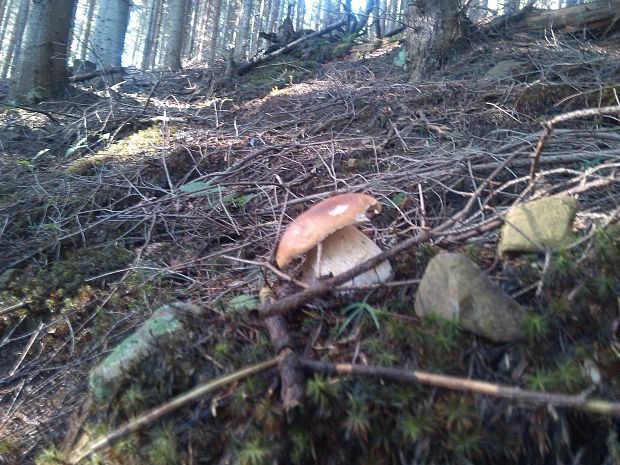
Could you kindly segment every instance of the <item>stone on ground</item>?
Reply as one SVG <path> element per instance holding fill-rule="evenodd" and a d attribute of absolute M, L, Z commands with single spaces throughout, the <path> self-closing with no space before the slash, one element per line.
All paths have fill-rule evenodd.
<path fill-rule="evenodd" d="M 507 252 L 544 252 L 547 247 L 553 250 L 557 250 L 570 244 L 573 240 L 572 227 L 578 207 L 578 202 L 570 197 L 559 197 L 555 198 L 544 198 L 535 200 L 511 209 L 506 216 L 501 232 L 501 237 L 498 247 L 498 255 Z"/>
<path fill-rule="evenodd" d="M 107 399 L 115 393 L 124 380 L 126 371 L 137 366 L 150 356 L 154 354 L 163 343 L 168 341 L 183 329 L 179 316 L 185 312 L 197 313 L 196 307 L 180 302 L 176 302 L 159 308 L 153 314 L 136 332 L 126 338 L 97 366 L 89 374 L 89 387 L 97 399 Z"/>
<path fill-rule="evenodd" d="M 431 260 L 426 269 L 418 290 L 415 303 L 415 310 L 419 315 L 436 314 L 444 318 L 458 321 L 461 327 L 496 342 L 502 342 L 519 338 L 521 331 L 521 325 L 525 310 L 495 284 L 478 266 L 465 256 L 455 253 L 439 254 Z"/>

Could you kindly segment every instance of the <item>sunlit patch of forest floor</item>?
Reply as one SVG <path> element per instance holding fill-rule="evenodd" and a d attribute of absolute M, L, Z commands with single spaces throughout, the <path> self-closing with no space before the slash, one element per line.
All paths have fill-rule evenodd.
<path fill-rule="evenodd" d="M 620 276 L 619 192 L 620 126 L 617 114 L 570 118 L 554 127 L 542 148 L 533 189 L 530 180 L 531 157 L 541 136 L 541 122 L 566 112 L 619 104 L 620 58 L 618 39 L 593 44 L 574 38 L 518 38 L 475 43 L 427 82 L 408 82 L 404 50 L 396 40 L 373 44 L 331 44 L 331 56 L 288 56 L 226 83 L 219 78 L 223 69 L 190 69 L 178 74 L 130 71 L 117 83 L 101 78 L 76 85 L 65 99 L 28 108 L 0 104 L 0 463 L 60 463 L 78 446 L 203 381 L 271 357 L 273 350 L 261 321 L 247 314 L 257 301 L 259 288 L 276 277 L 258 264 L 270 258 L 281 226 L 316 200 L 341 192 L 370 192 L 383 203 L 383 212 L 366 230 L 384 249 L 458 214 L 473 199 L 473 208 L 451 229 L 393 258 L 397 286 L 316 301 L 286 316 L 298 351 L 326 360 L 406 367 L 535 389 L 620 400 L 619 302 Z M 231 385 L 217 395 L 179 410 L 89 459 L 93 463 L 129 464 L 218 463 L 260 464 L 283 463 L 447 463 L 614 464 L 620 461 L 618 419 L 543 406 L 520 406 L 505 400 L 426 387 L 339 376 L 310 375 L 302 417 L 288 424 L 278 400 L 275 370 Z M 521 340 L 496 345 L 441 319 L 420 319 L 414 312 L 415 289 L 428 261 L 442 250 L 465 253 L 528 310 Z M 111 403 L 93 402 L 86 383 L 89 370 L 164 303 L 176 300 L 195 304 L 200 313 L 186 315 L 188 331 L 159 348 L 157 357 L 131 373 Z M 549 196 L 567 192 L 579 199 L 574 245 L 555 253 L 497 257 L 497 220 L 520 198 Z M 357 301 L 369 304 L 352 318 L 342 309 Z"/>

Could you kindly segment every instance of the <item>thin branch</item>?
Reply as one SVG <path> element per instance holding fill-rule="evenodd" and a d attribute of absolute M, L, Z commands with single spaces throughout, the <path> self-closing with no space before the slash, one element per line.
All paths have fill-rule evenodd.
<path fill-rule="evenodd" d="M 278 362 L 278 358 L 273 358 L 269 360 L 246 368 L 230 374 L 220 377 L 198 386 L 191 390 L 174 398 L 167 402 L 155 408 L 150 410 L 108 434 L 104 437 L 92 442 L 80 451 L 75 451 L 75 458 L 71 459 L 69 463 L 76 464 L 126 436 L 141 429 L 157 420 L 167 414 L 179 409 L 187 404 L 195 401 L 206 394 L 215 390 L 223 386 L 269 369 L 275 366 Z"/>
<path fill-rule="evenodd" d="M 526 390 L 521 388 L 453 376 L 441 375 L 420 371 L 356 364 L 349 364 L 325 362 L 308 359 L 301 359 L 300 363 L 309 370 L 332 374 L 375 377 L 397 381 L 429 385 L 448 389 L 475 393 L 537 405 L 548 405 L 559 407 L 570 408 L 610 416 L 620 417 L 620 403 L 597 399 L 588 399 L 585 394 L 573 395 Z"/>

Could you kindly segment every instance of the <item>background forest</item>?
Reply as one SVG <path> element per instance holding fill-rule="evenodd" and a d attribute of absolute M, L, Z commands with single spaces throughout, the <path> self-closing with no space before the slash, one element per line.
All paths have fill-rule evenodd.
<path fill-rule="evenodd" d="M 477 0 L 314 0 L 0 0 L 0 464 L 494 464 L 498 463 L 620 465 L 620 222 L 620 0 L 541 2 Z M 283 245 L 296 229 L 304 231 L 323 221 L 330 228 L 354 204 L 360 209 L 349 225 L 285 260 Z M 331 219 L 306 221 L 303 212 L 329 210 Z"/>

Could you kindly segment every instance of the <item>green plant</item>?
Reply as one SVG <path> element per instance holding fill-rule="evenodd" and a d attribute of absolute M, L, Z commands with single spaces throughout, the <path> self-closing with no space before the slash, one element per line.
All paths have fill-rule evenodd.
<path fill-rule="evenodd" d="M 146 408 L 146 399 L 144 393 L 140 387 L 136 385 L 132 385 L 124 391 L 120 399 L 120 405 L 127 417 L 135 416 Z"/>
<path fill-rule="evenodd" d="M 340 385 L 338 381 L 331 380 L 321 375 L 316 375 L 306 383 L 306 395 L 308 399 L 313 405 L 317 407 L 319 415 L 322 415 L 328 412 L 330 401 L 338 396 L 340 392 Z"/>
<path fill-rule="evenodd" d="M 271 464 L 272 450 L 269 446 L 263 443 L 260 438 L 254 438 L 242 444 L 237 453 L 237 463 L 240 465 L 266 465 Z"/>
<path fill-rule="evenodd" d="M 349 324 L 353 322 L 357 324 L 361 323 L 365 318 L 370 318 L 377 329 L 380 329 L 378 318 L 378 310 L 367 302 L 368 299 L 372 293 L 368 293 L 362 301 L 354 302 L 345 306 L 342 310 L 347 317 L 339 329 L 338 334 L 342 334 Z"/>
<path fill-rule="evenodd" d="M 38 454 L 35 460 L 35 465 L 58 465 L 68 463 L 64 453 L 61 452 L 55 445 L 51 445 L 46 448 Z"/>
<path fill-rule="evenodd" d="M 461 394 L 449 394 L 436 404 L 436 409 L 446 428 L 451 433 L 457 433 L 469 430 L 474 426 L 475 413 L 472 406 L 471 398 Z"/>
<path fill-rule="evenodd" d="M 527 312 L 523 320 L 522 327 L 525 340 L 530 344 L 534 344 L 539 342 L 545 338 L 549 331 L 549 322 L 546 316 L 537 313 Z"/>
<path fill-rule="evenodd" d="M 431 434 L 434 428 L 434 421 L 432 412 L 428 411 L 422 411 L 415 414 L 408 413 L 404 415 L 399 419 L 398 426 L 403 440 L 409 443 L 416 443 L 421 437 Z"/>
<path fill-rule="evenodd" d="M 147 455 L 149 459 L 149 463 L 153 465 L 171 465 L 179 463 L 177 440 L 172 428 L 170 425 L 164 425 L 155 431 L 148 449 Z"/>
<path fill-rule="evenodd" d="M 344 422 L 345 432 L 346 439 L 355 438 L 366 441 L 371 431 L 371 422 L 368 407 L 364 399 L 354 396 L 350 396 L 347 411 L 347 416 Z"/>

